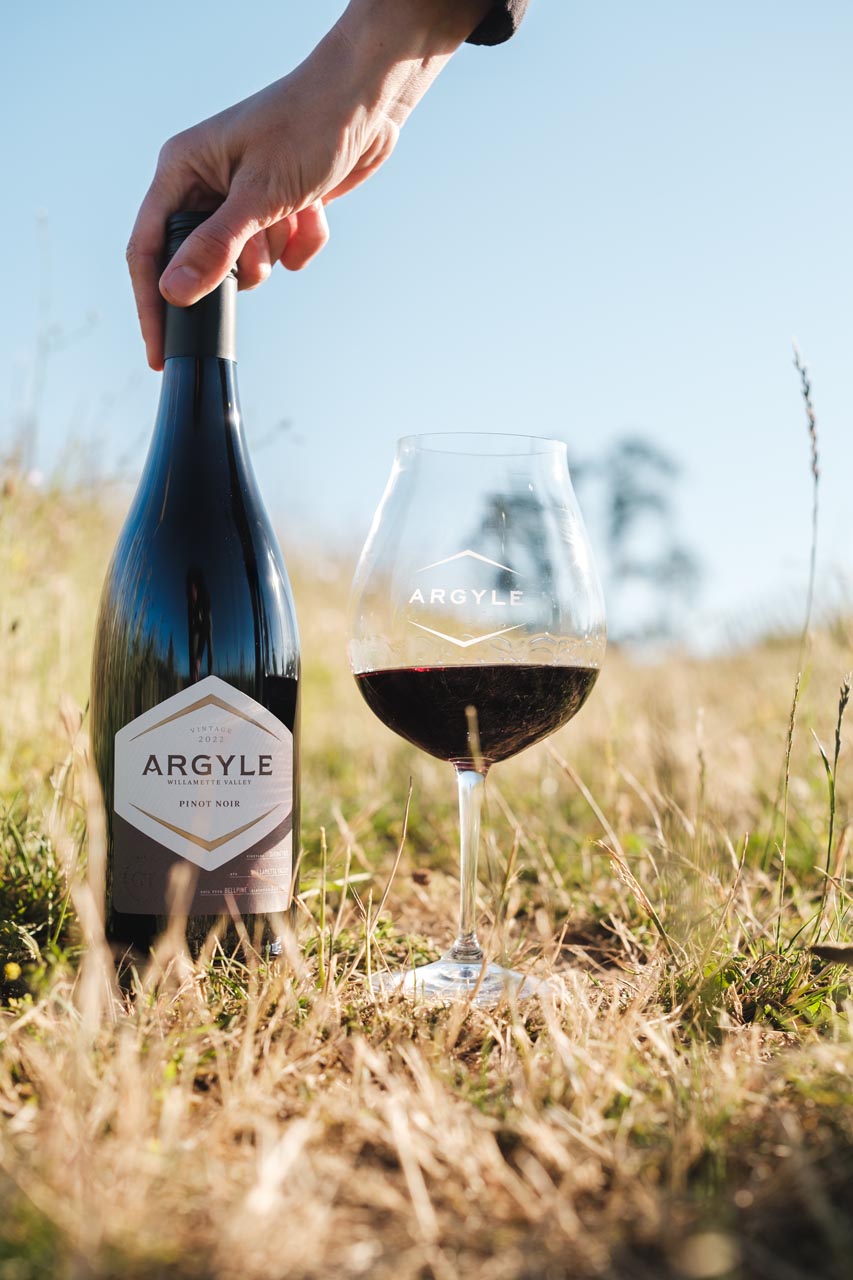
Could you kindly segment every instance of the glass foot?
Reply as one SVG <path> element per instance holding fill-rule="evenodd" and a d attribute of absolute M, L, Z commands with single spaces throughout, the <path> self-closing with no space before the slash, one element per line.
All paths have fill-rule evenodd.
<path fill-rule="evenodd" d="M 483 968 L 480 964 L 459 962 L 445 956 L 435 962 L 415 968 L 394 973 L 380 973 L 373 976 L 371 984 L 375 992 L 388 994 L 401 992 L 417 1000 L 468 1000 L 478 1007 L 494 1007 L 505 997 L 511 996 L 519 1001 L 547 990 L 547 983 L 492 963 Z"/>

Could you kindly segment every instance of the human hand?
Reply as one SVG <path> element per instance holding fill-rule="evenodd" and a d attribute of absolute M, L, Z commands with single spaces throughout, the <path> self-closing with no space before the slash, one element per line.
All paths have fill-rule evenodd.
<path fill-rule="evenodd" d="M 163 368 L 163 297 L 173 305 L 187 306 L 214 290 L 237 261 L 240 289 L 254 288 L 268 277 L 276 261 L 295 271 L 304 266 L 323 248 L 330 235 L 323 204 L 348 192 L 375 172 L 393 151 L 402 124 L 446 62 L 489 10 L 491 0 L 352 0 L 339 21 L 304 62 L 290 74 L 247 99 L 170 139 L 160 153 L 156 173 L 139 211 L 126 253 L 149 364 L 154 370 Z M 216 210 L 182 245 L 160 277 L 167 215 L 179 209 Z"/>

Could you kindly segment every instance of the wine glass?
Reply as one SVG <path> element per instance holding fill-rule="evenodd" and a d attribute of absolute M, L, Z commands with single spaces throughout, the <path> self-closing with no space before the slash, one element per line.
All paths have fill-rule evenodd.
<path fill-rule="evenodd" d="M 401 438 L 390 476 L 355 572 L 351 610 L 350 661 L 359 689 L 373 712 L 391 729 L 425 751 L 453 765 L 458 783 L 461 870 L 459 931 L 453 946 L 436 962 L 394 974 L 378 973 L 373 986 L 431 998 L 469 998 L 479 1005 L 495 1005 L 508 991 L 521 998 L 534 993 L 540 984 L 485 959 L 475 928 L 478 847 L 483 790 L 488 769 L 554 732 L 578 712 L 596 682 L 606 645 L 603 599 L 582 517 L 572 488 L 564 442 L 516 435 L 444 433 Z"/>

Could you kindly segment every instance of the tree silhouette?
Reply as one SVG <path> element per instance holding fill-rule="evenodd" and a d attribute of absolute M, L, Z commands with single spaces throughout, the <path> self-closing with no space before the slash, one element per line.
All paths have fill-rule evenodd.
<path fill-rule="evenodd" d="M 628 436 L 616 442 L 603 457 L 573 463 L 572 474 L 586 511 L 589 496 L 593 543 L 605 586 L 610 629 L 615 639 L 640 640 L 675 638 L 683 631 L 687 610 L 701 584 L 701 564 L 693 552 L 682 544 L 678 536 L 674 496 L 681 473 L 680 465 L 668 454 L 643 436 Z"/>

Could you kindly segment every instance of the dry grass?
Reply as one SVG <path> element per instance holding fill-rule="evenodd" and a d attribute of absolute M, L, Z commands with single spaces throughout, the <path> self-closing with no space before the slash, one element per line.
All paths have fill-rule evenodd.
<path fill-rule="evenodd" d="M 792 728 L 784 824 L 774 805 L 789 735 L 798 643 L 779 641 L 732 658 L 637 667 L 615 653 L 577 725 L 493 773 L 482 883 L 484 929 L 494 952 L 553 977 L 550 999 L 493 1013 L 373 1001 L 351 968 L 366 940 L 362 903 L 380 901 L 401 835 L 409 774 L 415 783 L 405 850 L 372 943 L 373 964 L 437 955 L 448 940 L 455 906 L 454 800 L 450 772 L 391 737 L 361 704 L 345 669 L 341 580 L 296 585 L 306 656 L 305 860 L 299 945 L 274 971 L 236 957 L 195 969 L 172 937 L 130 998 L 116 990 L 99 931 L 97 813 L 86 872 L 85 698 L 90 619 L 115 520 L 92 500 L 37 495 L 23 487 L 0 498 L 0 946 L 6 966 L 0 1033 L 0 1280 L 40 1277 L 439 1277 L 841 1277 L 849 1274 L 853 1180 L 853 1055 L 846 967 L 815 956 L 804 944 L 848 939 L 847 798 L 843 750 L 836 778 L 832 844 L 826 770 L 809 730 L 814 728 L 832 765 L 839 689 L 851 655 L 844 626 L 815 637 Z"/>

